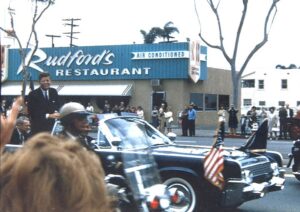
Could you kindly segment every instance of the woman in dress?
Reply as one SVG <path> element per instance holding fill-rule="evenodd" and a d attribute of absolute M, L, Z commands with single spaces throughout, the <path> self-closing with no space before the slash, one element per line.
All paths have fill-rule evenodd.
<path fill-rule="evenodd" d="M 237 117 L 238 109 L 237 111 L 234 107 L 234 105 L 231 105 L 230 109 L 227 111 L 229 115 L 228 121 L 228 125 L 229 129 L 231 135 L 235 135 L 236 134 L 236 130 L 238 126 L 238 121 Z"/>

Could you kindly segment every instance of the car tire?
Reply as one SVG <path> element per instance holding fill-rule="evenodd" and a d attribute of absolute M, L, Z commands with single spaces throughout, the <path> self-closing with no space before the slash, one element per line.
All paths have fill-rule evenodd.
<path fill-rule="evenodd" d="M 176 205 L 171 205 L 170 211 L 175 212 L 198 212 L 203 211 L 204 206 L 203 203 L 203 198 L 199 183 L 196 183 L 191 177 L 181 176 L 176 176 L 178 177 L 173 177 L 165 179 L 163 182 L 168 188 L 169 189 L 173 188 L 177 188 L 180 193 L 186 198 L 188 198 L 188 200 L 186 204 Z"/>

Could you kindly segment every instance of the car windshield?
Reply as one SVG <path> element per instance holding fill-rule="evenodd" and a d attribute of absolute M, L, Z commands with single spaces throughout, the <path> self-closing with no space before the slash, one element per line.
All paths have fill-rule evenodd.
<path fill-rule="evenodd" d="M 169 139 L 149 124 L 141 119 L 134 117 L 124 117 L 120 118 L 114 118 L 106 120 L 105 124 L 108 128 L 112 137 L 116 139 L 121 140 L 121 147 L 126 149 L 147 148 L 154 145 L 162 145 L 172 143 Z"/>

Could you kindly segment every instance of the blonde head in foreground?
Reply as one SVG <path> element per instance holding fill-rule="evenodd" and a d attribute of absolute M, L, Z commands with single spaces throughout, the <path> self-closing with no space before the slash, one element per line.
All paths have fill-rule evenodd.
<path fill-rule="evenodd" d="M 101 164 L 97 156 L 92 153 L 73 141 L 65 141 L 46 133 L 41 133 L 31 138 L 20 150 L 12 154 L 4 154 L 1 159 L 0 174 L 0 211 L 5 212 L 39 212 L 43 211 L 64 212 L 82 212 L 111 211 L 110 206 L 110 200 L 107 193 L 104 180 L 104 172 Z"/>

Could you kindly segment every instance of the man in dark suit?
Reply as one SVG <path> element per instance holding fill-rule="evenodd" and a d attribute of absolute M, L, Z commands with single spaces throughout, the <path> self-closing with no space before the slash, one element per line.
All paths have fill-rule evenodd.
<path fill-rule="evenodd" d="M 279 139 L 283 139 L 283 135 L 285 140 L 286 139 L 287 139 L 286 127 L 287 115 L 287 111 L 285 107 L 284 106 L 283 104 L 279 110 L 279 116 L 280 130 L 280 134 Z"/>
<path fill-rule="evenodd" d="M 29 118 L 25 116 L 21 116 L 17 118 L 16 122 L 16 126 L 13 132 L 11 139 L 10 144 L 22 145 L 30 136 L 30 128 L 31 130 L 30 122 Z"/>
<path fill-rule="evenodd" d="M 293 118 L 294 117 L 294 113 L 293 109 L 289 107 L 289 104 L 286 104 L 287 116 L 287 118 Z"/>
<path fill-rule="evenodd" d="M 31 123 L 31 131 L 33 135 L 37 133 L 46 131 L 50 132 L 54 124 L 55 120 L 59 118 L 59 112 L 58 114 L 59 106 L 59 98 L 58 93 L 55 89 L 50 87 L 51 85 L 51 79 L 49 73 L 44 72 L 39 75 L 39 81 L 40 87 L 30 92 L 28 98 L 28 111 Z"/>
<path fill-rule="evenodd" d="M 285 122 L 286 126 L 285 128 L 286 134 L 290 137 L 291 137 L 290 134 L 290 130 L 293 120 L 294 114 L 294 110 L 288 106 L 290 105 L 288 104 L 286 104 L 287 115 L 286 124 Z"/>

